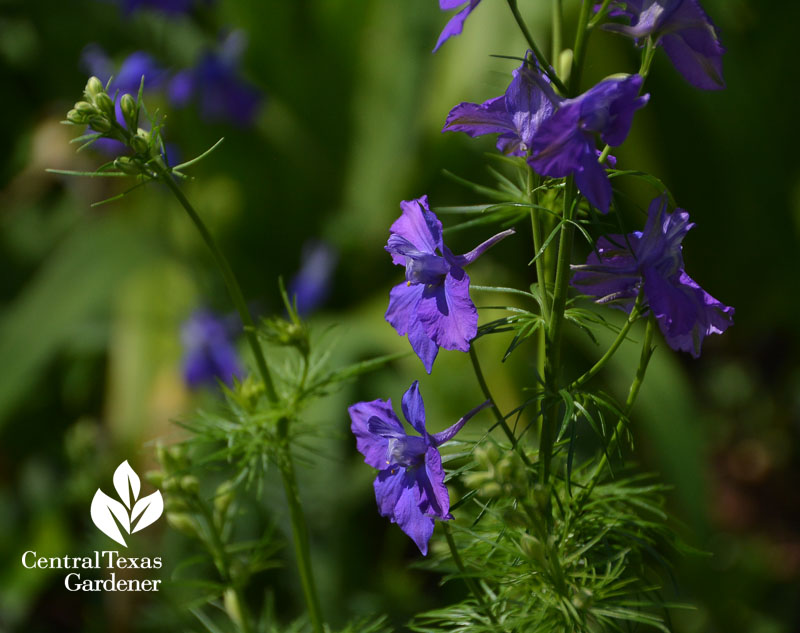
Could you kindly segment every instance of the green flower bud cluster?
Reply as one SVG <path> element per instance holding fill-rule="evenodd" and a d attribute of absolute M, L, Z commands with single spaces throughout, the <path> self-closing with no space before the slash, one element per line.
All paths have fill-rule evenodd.
<path fill-rule="evenodd" d="M 488 498 L 497 498 L 503 496 L 519 497 L 525 495 L 529 487 L 528 473 L 522 460 L 514 450 L 501 454 L 500 448 L 494 443 L 488 442 L 477 447 L 474 452 L 474 456 L 478 463 L 477 469 L 464 476 L 465 484 L 476 490 L 481 497 Z"/>
<path fill-rule="evenodd" d="M 262 328 L 258 331 L 267 342 L 276 345 L 286 347 L 294 347 L 304 356 L 308 355 L 310 351 L 310 341 L 308 328 L 305 325 L 299 318 L 294 318 L 289 320 L 278 317 L 271 317 L 263 321 Z"/>
<path fill-rule="evenodd" d="M 123 143 L 133 151 L 133 156 L 121 156 L 114 160 L 114 166 L 117 170 L 130 175 L 141 175 L 153 177 L 152 169 L 147 166 L 149 162 L 160 157 L 161 140 L 157 131 L 148 131 L 139 127 L 139 118 L 141 106 L 138 100 L 131 95 L 126 93 L 120 97 L 119 104 L 124 125 L 117 120 L 115 101 L 107 92 L 101 81 L 96 77 L 91 77 L 85 87 L 82 100 L 75 103 L 73 108 L 67 113 L 66 122 L 75 125 L 87 125 L 101 137 L 112 139 Z"/>
<path fill-rule="evenodd" d="M 156 452 L 157 458 L 161 466 L 161 470 L 148 471 L 145 476 L 153 485 L 159 487 L 164 495 L 166 519 L 170 526 L 187 535 L 195 537 L 199 536 L 199 526 L 193 511 L 199 500 L 199 481 L 195 476 L 186 474 L 189 464 L 184 448 L 178 445 L 167 448 L 159 445 Z"/>

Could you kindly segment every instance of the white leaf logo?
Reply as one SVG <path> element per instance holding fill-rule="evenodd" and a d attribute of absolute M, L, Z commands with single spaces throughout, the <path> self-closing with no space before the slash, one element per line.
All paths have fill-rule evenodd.
<path fill-rule="evenodd" d="M 91 505 L 91 517 L 94 523 L 102 532 L 121 545 L 127 547 L 121 528 L 129 534 L 136 532 L 154 523 L 163 513 L 164 505 L 160 490 L 139 499 L 141 484 L 139 477 L 126 460 L 118 466 L 113 475 L 113 484 L 122 503 L 108 496 L 99 489 L 96 492 Z"/>

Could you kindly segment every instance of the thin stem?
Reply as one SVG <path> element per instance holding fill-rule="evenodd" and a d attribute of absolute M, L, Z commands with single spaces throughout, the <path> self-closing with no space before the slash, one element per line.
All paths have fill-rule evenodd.
<path fill-rule="evenodd" d="M 598 482 L 602 472 L 608 463 L 609 456 L 615 449 L 620 436 L 624 430 L 625 420 L 632 409 L 644 380 L 647 368 L 654 349 L 652 345 L 656 324 L 653 315 L 648 319 L 638 367 L 633 381 L 629 389 L 624 408 L 624 416 L 619 419 L 605 450 L 590 480 L 589 484 L 582 494 L 582 498 L 587 499 Z"/>
<path fill-rule="evenodd" d="M 277 402 L 278 398 L 274 385 L 255 331 L 255 326 L 237 280 L 227 260 L 217 244 L 214 238 L 198 214 L 172 178 L 168 171 L 162 170 L 159 177 L 169 188 L 184 208 L 210 250 L 222 274 L 229 294 L 238 312 L 243 324 L 246 337 L 256 362 L 261 377 L 264 383 L 267 398 L 273 404 Z"/>
<path fill-rule="evenodd" d="M 557 384 L 561 358 L 561 341 L 566 305 L 574 228 L 572 221 L 575 199 L 575 188 L 573 176 L 568 176 L 566 181 L 563 212 L 563 223 L 560 231 L 557 263 L 550 322 L 548 324 L 545 375 L 545 383 L 548 394 L 557 394 Z M 546 484 L 549 478 L 555 432 L 556 419 L 559 405 L 555 404 L 544 417 L 540 441 L 540 459 L 542 466 L 540 473 L 540 482 Z"/>
<path fill-rule="evenodd" d="M 612 0 L 604 0 L 602 4 L 598 10 L 588 24 L 588 28 L 592 29 L 596 26 L 598 22 L 604 18 L 610 4 Z"/>
<path fill-rule="evenodd" d="M 618 349 L 625 339 L 633 323 L 638 319 L 640 307 L 642 299 L 642 291 L 640 291 L 629 316 L 612 344 L 601 358 L 597 361 L 593 367 L 569 385 L 568 390 L 571 391 L 578 388 L 584 384 L 597 374 L 606 364 Z"/>
<path fill-rule="evenodd" d="M 494 415 L 497 422 L 504 432 L 511 443 L 512 448 L 516 449 L 526 466 L 531 467 L 532 465 L 528 457 L 518 446 L 517 439 L 508 425 L 506 420 L 496 403 L 490 391 L 486 382 L 473 343 L 470 347 L 469 353 L 475 374 L 484 397 L 491 402 Z"/>
<path fill-rule="evenodd" d="M 282 417 L 278 422 L 279 452 L 278 459 L 281 476 L 289 510 L 298 569 L 310 619 L 314 633 L 322 633 L 322 618 L 311 565 L 307 526 L 300 501 L 288 436 L 289 420 Z M 264 383 L 267 399 L 273 405 L 278 402 L 278 396 L 257 337 L 254 324 L 237 280 L 227 260 L 208 229 L 181 190 L 172 179 L 169 169 L 159 159 L 156 163 L 159 179 L 167 185 L 187 212 L 212 253 L 223 275 L 228 291 L 244 325 L 245 334 L 254 356 L 262 379 Z"/>
<path fill-rule="evenodd" d="M 456 545 L 449 523 L 443 522 L 443 527 L 446 539 L 453 559 L 457 567 L 461 573 L 464 581 L 468 588 L 474 596 L 476 600 L 486 612 L 490 620 L 495 627 L 499 627 L 499 623 L 474 579 L 467 575 L 467 571 Z"/>
<path fill-rule="evenodd" d="M 552 66 L 538 47 L 518 9 L 517 0 L 507 0 L 510 9 L 529 46 L 534 54 L 542 70 L 559 90 L 565 95 L 567 92 L 567 88 L 560 79 Z"/>
<path fill-rule="evenodd" d="M 572 66 L 569 79 L 569 89 L 568 96 L 575 96 L 579 89 L 582 70 L 586 52 L 586 47 L 589 31 L 588 22 L 593 2 L 590 0 L 582 0 L 578 21 L 576 36 L 573 52 L 573 57 Z"/>
<path fill-rule="evenodd" d="M 541 221 L 541 212 L 538 208 L 538 183 L 539 177 L 531 168 L 527 168 L 527 187 L 529 200 L 532 206 L 530 210 L 530 215 L 533 239 L 534 254 L 537 255 L 535 263 L 537 278 L 541 300 L 542 315 L 546 324 L 550 319 L 549 298 L 547 287 L 546 269 L 544 263 L 545 252 L 540 252 L 542 246 L 543 240 Z"/>
<path fill-rule="evenodd" d="M 552 43 L 552 58 L 555 64 L 559 64 L 559 59 L 561 54 L 562 48 L 563 16 L 563 0 L 553 0 L 552 5 L 552 26 L 553 30 Z"/>
<path fill-rule="evenodd" d="M 310 558 L 310 549 L 308 539 L 308 531 L 299 496 L 295 473 L 286 431 L 279 428 L 279 433 L 284 440 L 281 444 L 281 453 L 279 457 L 279 466 L 286 498 L 289 506 L 294 548 L 301 582 L 308 610 L 308 614 L 314 633 L 322 633 L 323 629 L 322 624 L 321 610 L 317 596 L 316 588 Z M 288 428 L 288 421 L 280 420 L 279 427 L 283 421 Z"/>
<path fill-rule="evenodd" d="M 250 615 L 240 588 L 231 573 L 227 553 L 212 516 L 205 503 L 198 501 L 197 505 L 208 527 L 209 545 L 216 566 L 223 580 L 233 590 L 239 612 L 237 619 L 236 614 L 228 614 L 231 620 L 238 625 L 243 633 L 251 633 Z"/>

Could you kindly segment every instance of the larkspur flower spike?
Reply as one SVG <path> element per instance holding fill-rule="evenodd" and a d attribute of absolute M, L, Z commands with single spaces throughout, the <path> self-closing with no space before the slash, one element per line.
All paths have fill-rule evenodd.
<path fill-rule="evenodd" d="M 470 342 L 477 334 L 478 315 L 469 293 L 470 279 L 463 267 L 473 262 L 489 248 L 515 231 L 510 229 L 495 235 L 466 254 L 455 256 L 444 244 L 442 238 L 442 224 L 428 206 L 427 195 L 414 200 L 401 202 L 402 215 L 392 224 L 386 250 L 391 254 L 393 263 L 406 267 L 406 280 L 391 290 L 389 304 L 385 317 L 401 336 L 408 335 L 410 344 L 429 374 L 440 347 L 449 350 L 469 351 Z"/>
<path fill-rule="evenodd" d="M 648 308 L 655 318 L 671 349 L 689 352 L 695 359 L 700 355 L 702 343 L 706 335 L 723 333 L 733 322 L 734 308 L 724 305 L 702 289 L 684 270 L 681 241 L 695 224 L 689 222 L 689 215 L 681 209 L 666 214 L 667 202 L 666 196 L 659 196 L 650 203 L 648 219 L 643 231 L 622 235 L 611 235 L 600 238 L 585 265 L 573 266 L 572 286 L 600 302 L 621 308 L 628 312 L 632 309 L 637 295 L 642 291 Z"/>
<path fill-rule="evenodd" d="M 470 418 L 492 403 L 487 401 L 475 408 L 446 430 L 433 434 L 427 433 L 424 405 L 416 380 L 402 397 L 402 410 L 406 419 L 420 435 L 409 435 L 395 414 L 390 400 L 378 400 L 357 403 L 348 409 L 351 419 L 351 429 L 355 436 L 358 450 L 363 454 L 366 463 L 379 471 L 374 482 L 374 487 L 379 513 L 398 525 L 416 544 L 423 555 L 427 555 L 428 544 L 433 532 L 435 520 L 452 520 L 448 491 L 444 483 L 445 475 L 438 447 L 453 438 Z"/>

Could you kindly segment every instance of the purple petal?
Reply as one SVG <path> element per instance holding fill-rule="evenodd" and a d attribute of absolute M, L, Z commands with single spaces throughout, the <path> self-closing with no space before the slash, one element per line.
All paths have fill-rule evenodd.
<path fill-rule="evenodd" d="M 612 189 L 604 167 L 598 163 L 596 153 L 587 147 L 588 150 L 582 159 L 580 166 L 575 172 L 575 184 L 582 195 L 595 207 L 604 213 L 608 213 L 612 194 Z"/>
<path fill-rule="evenodd" d="M 726 50 L 719 42 L 714 24 L 696 0 L 683 0 L 677 10 L 670 15 L 669 23 L 662 26 L 665 32 L 661 40 L 665 51 L 675 67 L 688 82 L 697 88 L 709 90 L 717 90 L 726 87 L 722 74 L 722 56 Z"/>
<path fill-rule="evenodd" d="M 513 74 L 514 78 L 510 84 L 505 94 L 505 106 L 513 124 L 514 129 L 524 145 L 528 149 L 542 122 L 551 116 L 563 99 L 555 94 L 548 80 L 541 75 L 538 70 L 532 70 L 525 61 Z"/>
<path fill-rule="evenodd" d="M 392 409 L 391 400 L 376 400 L 369 402 L 360 402 L 347 408 L 351 419 L 351 430 L 356 437 L 357 449 L 364 455 L 366 463 L 377 469 L 384 469 L 387 465 L 388 441 L 387 437 L 393 432 L 398 435 L 405 435 L 405 430 Z M 378 434 L 369 429 L 372 423 L 372 429 L 384 434 Z"/>
<path fill-rule="evenodd" d="M 435 250 L 442 247 L 442 225 L 436 215 L 429 210 L 427 196 L 425 195 L 417 199 L 401 202 L 402 215 L 390 226 L 390 233 L 404 238 L 420 252 L 434 254 Z M 405 257 L 400 254 L 392 253 L 392 262 L 398 265 L 405 265 Z"/>
<path fill-rule="evenodd" d="M 445 475 L 440 454 L 435 447 L 429 447 L 425 455 L 425 468 L 426 476 L 422 482 L 427 507 L 423 507 L 423 511 L 428 515 L 444 521 L 452 518 L 449 512 L 450 503 L 448 490 L 444 483 Z"/>
<path fill-rule="evenodd" d="M 459 104 L 450 110 L 443 128 L 442 132 L 448 131 L 463 132 L 472 137 L 476 137 L 487 134 L 499 134 L 510 133 L 517 137 L 517 129 L 514 125 L 506 109 L 506 99 L 504 94 L 480 104 L 466 102 Z"/>
<path fill-rule="evenodd" d="M 419 385 L 418 381 L 414 381 L 402 397 L 402 411 L 407 420 L 417 432 L 424 437 L 428 435 L 426 429 L 424 404 L 419 391 Z"/>
<path fill-rule="evenodd" d="M 432 367 L 439 350 L 439 346 L 428 336 L 425 326 L 416 318 L 408 334 L 408 339 L 414 351 L 422 362 L 425 369 L 428 374 L 432 372 Z"/>
<path fill-rule="evenodd" d="M 425 284 L 409 284 L 404 282 L 394 287 L 390 292 L 390 299 L 385 318 L 395 329 L 402 336 L 407 334 L 412 348 L 423 363 L 427 373 L 431 373 L 433 363 L 438 353 L 438 346 L 429 336 L 424 325 L 420 322 L 417 313 L 419 303 L 425 290 Z"/>
<path fill-rule="evenodd" d="M 410 332 L 417 320 L 417 308 L 426 287 L 422 284 L 409 284 L 404 282 L 392 288 L 390 292 L 390 301 L 385 316 L 386 321 L 392 325 L 401 337 Z"/>
<path fill-rule="evenodd" d="M 373 485 L 377 504 L 380 515 L 386 517 L 393 517 L 395 508 L 404 490 L 408 485 L 409 477 L 406 468 L 398 466 L 393 468 L 380 471 L 377 475 Z M 411 485 L 416 485 L 412 477 Z"/>
<path fill-rule="evenodd" d="M 660 275 L 665 278 L 670 277 L 683 267 L 683 261 L 681 249 L 681 242 L 689 230 L 694 227 L 694 223 L 689 222 L 689 214 L 679 208 L 670 214 L 666 213 L 668 200 L 666 195 L 653 198 L 648 209 L 648 218 L 642 233 L 641 238 L 636 245 L 634 252 L 641 268 L 653 266 L 657 267 Z"/>
<path fill-rule="evenodd" d="M 465 21 L 481 0 L 469 0 L 469 4 L 463 9 L 450 19 L 441 33 L 433 52 L 437 52 L 441 45 L 451 37 L 461 34 L 463 27 Z M 462 3 L 448 2 L 444 3 L 454 8 Z M 443 2 L 440 0 L 440 7 Z"/>
<path fill-rule="evenodd" d="M 454 424 L 443 431 L 430 435 L 433 446 L 437 447 L 453 438 L 460 430 L 469 419 L 482 410 L 492 405 L 491 401 L 487 400 L 470 411 Z"/>
<path fill-rule="evenodd" d="M 588 149 L 594 151 L 595 147 L 590 135 L 585 134 L 579 127 L 580 105 L 574 101 L 564 105 L 542 124 L 537 135 L 532 142 L 532 152 L 527 163 L 539 174 L 558 178 L 567 176 L 579 168 L 581 159 Z"/>
<path fill-rule="evenodd" d="M 379 513 L 398 525 L 417 545 L 423 555 L 427 554 L 428 542 L 433 532 L 434 522 L 433 518 L 425 516 L 420 508 L 421 498 L 421 488 L 416 476 L 404 468 L 399 467 L 392 470 L 386 470 L 379 473 L 374 482 L 374 487 Z"/>
<path fill-rule="evenodd" d="M 672 349 L 689 352 L 695 358 L 699 357 L 703 340 L 706 335 L 724 332 L 733 322 L 734 309 L 721 303 L 706 292 L 683 271 L 670 281 L 651 271 L 645 271 L 645 291 L 651 309 L 667 342 Z"/>
<path fill-rule="evenodd" d="M 495 235 L 482 243 L 472 250 L 464 255 L 452 257 L 453 262 L 462 267 L 472 263 L 477 259 L 487 250 L 505 238 L 515 233 L 515 229 L 509 229 Z"/>
<path fill-rule="evenodd" d="M 630 310 L 639 291 L 641 276 L 637 260 L 629 249 L 636 244 L 638 238 L 634 235 L 625 236 L 619 235 L 611 235 L 607 237 L 602 237 L 597 241 L 596 248 L 589 256 L 585 265 L 571 267 L 576 271 L 569 283 L 580 292 L 596 298 L 599 303 L 621 302 L 623 309 Z"/>
<path fill-rule="evenodd" d="M 477 311 L 469 295 L 469 277 L 461 268 L 453 267 L 447 276 L 443 285 L 435 287 L 426 286 L 417 308 L 417 314 L 429 337 L 441 347 L 451 350 L 468 351 L 470 342 L 477 334 Z"/>

